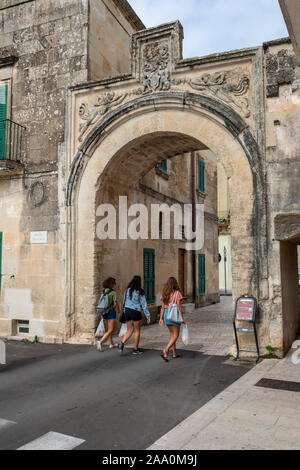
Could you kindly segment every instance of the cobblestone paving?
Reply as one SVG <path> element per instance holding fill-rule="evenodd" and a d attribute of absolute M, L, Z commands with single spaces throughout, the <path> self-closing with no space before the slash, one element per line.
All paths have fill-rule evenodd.
<path fill-rule="evenodd" d="M 233 327 L 232 323 L 233 317 L 233 312 L 232 297 L 221 297 L 221 303 L 195 310 L 194 312 L 185 314 L 189 329 L 189 346 L 184 345 L 180 339 L 178 343 L 178 348 L 188 350 L 201 352 L 208 355 L 224 356 L 228 353 L 233 343 Z M 163 328 L 156 324 L 142 329 L 141 346 L 146 349 L 156 349 L 160 350 L 167 343 L 169 336 L 168 329 L 165 327 Z"/>

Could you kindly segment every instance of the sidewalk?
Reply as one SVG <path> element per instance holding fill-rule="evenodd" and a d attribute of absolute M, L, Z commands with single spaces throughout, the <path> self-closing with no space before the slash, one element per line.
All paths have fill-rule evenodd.
<path fill-rule="evenodd" d="M 150 450 L 300 450 L 300 392 L 266 388 L 255 386 L 262 379 L 273 379 L 283 381 L 296 382 L 300 387 L 300 365 L 293 365 L 289 359 L 273 360 L 265 360 L 205 405 L 198 411 L 152 445 Z M 283 388 L 290 384 L 276 384 Z M 271 386 L 277 386 L 271 382 Z"/>

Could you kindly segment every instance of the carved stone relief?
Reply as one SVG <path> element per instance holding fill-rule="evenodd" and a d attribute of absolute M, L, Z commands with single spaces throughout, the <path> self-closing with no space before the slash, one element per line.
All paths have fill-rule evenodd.
<path fill-rule="evenodd" d="M 170 79 L 170 72 L 168 69 L 168 64 L 169 56 L 167 44 L 152 43 L 145 47 L 144 53 L 145 63 L 143 69 L 142 82 L 142 86 L 123 94 L 117 95 L 113 92 L 109 92 L 96 97 L 96 102 L 89 107 L 86 102 L 81 104 L 79 110 L 79 116 L 81 120 L 79 130 L 80 134 L 78 139 L 81 141 L 88 128 L 96 123 L 103 116 L 112 109 L 118 106 L 126 100 L 134 96 L 169 90 L 170 88 L 185 85 L 202 94 L 206 94 L 220 100 L 221 101 L 236 109 L 238 113 L 245 118 L 249 118 L 251 114 L 249 96 L 250 80 L 245 71 L 239 71 L 235 70 L 224 72 L 206 73 L 193 78 Z"/>
<path fill-rule="evenodd" d="M 250 80 L 246 73 L 240 73 L 234 70 L 229 72 L 218 72 L 210 74 L 203 74 L 198 77 L 191 79 L 192 78 L 175 79 L 171 82 L 175 86 L 184 85 L 186 84 L 193 89 L 202 93 L 206 93 L 222 101 L 231 106 L 234 106 L 244 118 L 249 118 L 251 114 L 249 99 L 247 95 L 250 87 Z"/>
<path fill-rule="evenodd" d="M 44 202 L 46 198 L 46 188 L 44 184 L 40 181 L 35 181 L 35 182 L 31 184 L 28 193 L 28 202 L 30 206 L 35 208 L 41 206 Z"/>
<path fill-rule="evenodd" d="M 143 69 L 143 74 L 141 80 L 142 86 L 134 89 L 127 93 L 116 95 L 113 91 L 97 96 L 94 104 L 89 106 L 87 103 L 81 103 L 79 110 L 79 116 L 82 122 L 80 123 L 79 130 L 80 134 L 78 140 L 82 141 L 84 135 L 90 126 L 94 125 L 99 119 L 112 109 L 118 106 L 132 97 L 139 95 L 144 95 L 160 91 L 165 91 L 178 86 L 186 85 L 196 91 L 213 97 L 223 102 L 236 109 L 238 113 L 245 118 L 249 118 L 251 115 L 249 98 L 250 80 L 245 71 L 240 71 L 234 70 L 226 72 L 216 72 L 211 74 L 207 73 L 194 78 L 170 79 L 170 72 L 168 69 L 168 64 L 169 56 L 167 44 L 152 43 L 145 47 L 144 53 L 145 63 Z"/>
<path fill-rule="evenodd" d="M 112 109 L 117 106 L 121 104 L 126 98 L 127 94 L 118 95 L 116 96 L 114 92 L 110 92 L 96 97 L 96 101 L 90 108 L 87 103 L 82 103 L 79 108 L 79 116 L 82 121 L 79 127 L 80 134 L 78 140 L 82 141 L 83 136 L 87 130 L 91 125 L 95 124 L 98 119 L 103 116 Z"/>
<path fill-rule="evenodd" d="M 157 41 L 144 45 L 141 72 L 142 94 L 160 91 L 169 90 L 171 85 L 170 82 L 170 55 L 168 42 L 165 41 L 161 42 Z"/>

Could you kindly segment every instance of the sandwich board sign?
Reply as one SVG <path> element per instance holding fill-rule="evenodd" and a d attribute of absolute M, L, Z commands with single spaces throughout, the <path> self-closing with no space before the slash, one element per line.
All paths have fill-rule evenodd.
<path fill-rule="evenodd" d="M 257 357 L 257 361 L 259 360 L 260 356 L 257 331 L 256 325 L 257 305 L 257 301 L 253 296 L 245 295 L 238 298 L 235 305 L 234 321 L 233 321 L 235 337 L 237 349 L 237 355 L 236 360 L 240 360 L 239 359 L 240 352 L 244 352 L 251 353 L 256 351 L 250 350 L 241 350 L 239 342 L 239 333 L 253 333 L 255 340 L 256 349 Z M 239 322 L 239 326 L 237 326 L 237 322 Z M 245 323 L 245 325 L 242 324 Z"/>

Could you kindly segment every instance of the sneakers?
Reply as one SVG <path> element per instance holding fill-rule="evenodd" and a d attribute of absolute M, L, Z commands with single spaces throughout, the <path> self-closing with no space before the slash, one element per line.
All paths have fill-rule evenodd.
<path fill-rule="evenodd" d="M 118 343 L 118 348 L 120 352 L 121 356 L 123 353 L 124 347 L 124 343 L 120 343 L 119 345 Z"/>
<path fill-rule="evenodd" d="M 139 349 L 135 350 L 135 348 L 132 352 L 132 355 L 142 355 L 143 353 L 143 351 Z"/>
<path fill-rule="evenodd" d="M 101 352 L 102 352 L 102 346 L 100 341 L 97 341 L 97 350 Z"/>
<path fill-rule="evenodd" d="M 116 344 L 112 344 L 114 345 L 110 345 L 109 348 L 109 349 L 113 349 L 119 346 Z"/>

